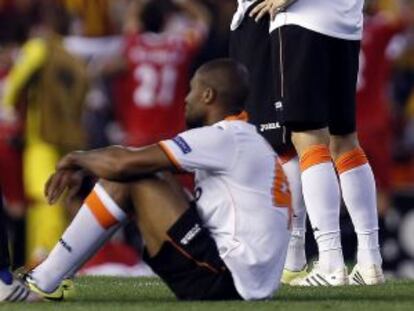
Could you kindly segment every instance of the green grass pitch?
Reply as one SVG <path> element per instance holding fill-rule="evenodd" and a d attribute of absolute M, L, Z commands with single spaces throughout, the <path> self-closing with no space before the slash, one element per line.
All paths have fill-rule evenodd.
<path fill-rule="evenodd" d="M 179 302 L 158 278 L 127 278 L 105 277 L 80 277 L 75 282 L 77 290 L 76 296 L 72 301 L 58 302 L 45 302 L 33 304 L 0 304 L 1 311 L 62 310 L 74 311 L 83 310 L 94 311 L 165 310 L 195 310 L 199 311 L 206 310 L 270 310 L 274 311 L 285 310 L 291 311 L 302 310 L 310 311 L 317 310 L 344 310 L 367 311 L 414 310 L 414 281 L 388 281 L 385 285 L 368 287 L 314 288 L 296 288 L 283 286 L 275 298 L 269 301 L 249 302 Z"/>

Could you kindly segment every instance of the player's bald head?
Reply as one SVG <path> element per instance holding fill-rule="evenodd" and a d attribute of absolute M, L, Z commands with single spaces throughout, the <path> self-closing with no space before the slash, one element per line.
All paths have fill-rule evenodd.
<path fill-rule="evenodd" d="M 245 66 L 233 60 L 224 58 L 211 61 L 205 64 L 198 69 L 196 74 L 199 81 L 212 89 L 215 93 L 219 102 L 224 105 L 227 110 L 231 113 L 238 113 L 242 111 L 249 92 L 249 76 L 248 71 Z"/>

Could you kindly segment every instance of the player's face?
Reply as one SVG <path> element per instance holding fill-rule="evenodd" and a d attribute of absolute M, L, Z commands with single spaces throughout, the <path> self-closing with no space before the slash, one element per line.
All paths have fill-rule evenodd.
<path fill-rule="evenodd" d="M 206 106 L 205 102 L 204 97 L 205 88 L 201 82 L 198 74 L 196 73 L 191 81 L 190 86 L 190 90 L 185 100 L 186 104 L 185 114 L 187 125 L 190 128 L 199 127 L 204 125 L 205 118 L 206 114 Z"/>

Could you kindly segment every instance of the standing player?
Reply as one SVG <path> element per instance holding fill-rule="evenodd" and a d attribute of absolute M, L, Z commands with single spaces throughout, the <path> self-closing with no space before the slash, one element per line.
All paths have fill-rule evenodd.
<path fill-rule="evenodd" d="M 352 284 L 356 278 L 363 284 L 378 284 L 384 282 L 378 238 L 378 219 L 374 176 L 366 157 L 358 142 L 355 121 L 355 99 L 358 63 L 363 21 L 363 0 L 347 0 L 329 1 L 321 0 L 305 1 L 264 0 L 250 13 L 258 19 L 267 13 L 273 18 L 271 22 L 271 32 L 273 47 L 275 77 L 278 87 L 276 96 L 282 107 L 283 124 L 292 129 L 292 140 L 299 155 L 304 198 L 319 250 L 319 262 L 307 276 L 296 281 L 296 285 L 310 286 L 331 285 L 344 285 L 348 283 L 348 277 L 343 258 L 339 222 L 340 200 L 340 189 L 335 170 L 338 172 L 343 198 L 353 222 L 358 239 L 357 263 L 352 272 Z M 280 3 L 295 2 L 281 13 Z"/>
<path fill-rule="evenodd" d="M 263 1 L 255 1 L 239 0 L 237 9 L 231 25 L 230 48 L 230 57 L 242 63 L 248 68 L 251 79 L 250 93 L 246 103 L 246 110 L 249 116 L 249 120 L 266 139 L 278 154 L 289 182 L 292 198 L 293 217 L 292 222 L 292 232 L 282 282 L 287 284 L 294 278 L 306 275 L 307 265 L 305 250 L 306 212 L 303 199 L 298 158 L 290 139 L 290 133 L 280 123 L 280 103 L 274 101 L 274 91 L 278 86 L 273 81 L 273 70 L 268 61 L 261 60 L 272 60 L 271 39 L 269 34 L 270 18 L 266 16 L 256 23 L 249 14 L 254 7 Z"/>
<path fill-rule="evenodd" d="M 121 126 L 126 135 L 125 145 L 141 146 L 150 144 L 175 135 L 185 128 L 184 111 L 184 100 L 187 89 L 189 71 L 194 57 L 207 35 L 210 21 L 210 17 L 203 6 L 194 1 L 175 1 L 176 5 L 191 22 L 181 30 L 170 31 L 168 26 L 174 7 L 170 0 L 154 0 L 147 3 L 139 11 L 138 23 L 141 27 L 138 32 L 127 36 L 123 58 L 106 69 L 110 71 L 121 71 L 116 88 L 116 109 Z"/>
<path fill-rule="evenodd" d="M 286 188 L 286 180 L 276 155 L 266 141 L 258 134 L 253 126 L 239 119 L 248 91 L 248 76 L 246 68 L 231 60 L 221 59 L 206 64 L 197 71 L 191 82 L 191 89 L 186 99 L 186 120 L 194 129 L 182 133 L 174 138 L 143 148 L 110 147 L 86 152 L 74 152 L 63 158 L 46 186 L 46 193 L 51 204 L 57 200 L 69 183 L 73 174 L 86 170 L 101 178 L 81 209 L 48 258 L 26 278 L 32 289 L 46 296 L 52 295 L 66 273 L 107 231 L 127 217 L 125 209 L 132 200 L 135 211 L 136 220 L 145 241 L 145 259 L 155 272 L 163 279 L 179 299 L 206 299 L 210 300 L 233 299 L 262 299 L 271 297 L 278 287 L 285 259 L 290 233 L 288 228 L 289 220 L 290 192 Z M 194 172 L 196 176 L 196 202 L 190 203 L 171 175 L 164 171 L 181 171 Z"/>

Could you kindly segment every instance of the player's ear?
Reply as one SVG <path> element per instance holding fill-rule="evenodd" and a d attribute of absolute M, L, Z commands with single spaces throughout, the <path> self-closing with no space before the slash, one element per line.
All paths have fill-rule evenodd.
<path fill-rule="evenodd" d="M 216 92 L 213 88 L 209 87 L 207 87 L 204 91 L 202 97 L 203 102 L 207 104 L 209 104 L 213 102 L 215 100 L 216 96 Z"/>

